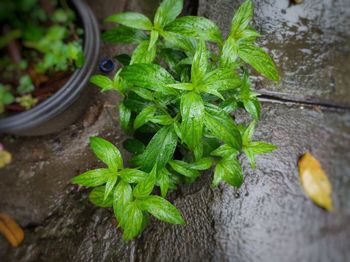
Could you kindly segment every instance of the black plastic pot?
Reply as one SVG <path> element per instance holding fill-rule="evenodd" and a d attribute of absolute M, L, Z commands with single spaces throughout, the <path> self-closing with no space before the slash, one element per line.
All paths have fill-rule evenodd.
<path fill-rule="evenodd" d="M 76 70 L 65 84 L 53 95 L 41 103 L 30 110 L 0 119 L 0 133 L 6 133 L 27 136 L 43 135 L 57 132 L 71 124 L 83 113 L 89 98 L 89 91 L 86 87 L 90 77 L 95 68 L 98 59 L 100 43 L 98 24 L 94 15 L 88 6 L 81 0 L 71 0 L 72 6 L 75 10 L 84 29 L 84 50 L 85 62 L 82 68 Z"/>

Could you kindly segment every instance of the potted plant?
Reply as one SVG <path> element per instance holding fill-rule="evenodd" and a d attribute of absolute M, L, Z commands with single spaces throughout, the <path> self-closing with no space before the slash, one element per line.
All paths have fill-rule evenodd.
<path fill-rule="evenodd" d="M 21 135 L 42 135 L 58 131 L 74 121 L 82 112 L 85 103 L 76 99 L 80 97 L 87 97 L 85 87 L 97 61 L 99 50 L 99 31 L 95 17 L 87 5 L 82 0 L 60 1 L 19 0 L 15 2 L 10 0 L 5 0 L 0 3 L 0 15 L 2 35 L 0 39 L 0 64 L 1 68 L 0 75 L 0 133 L 9 133 Z"/>
<path fill-rule="evenodd" d="M 117 91 L 122 97 L 119 107 L 119 122 L 124 131 L 134 137 L 123 142 L 124 148 L 133 154 L 130 163 L 133 167 L 126 167 L 119 149 L 110 142 L 98 137 L 91 138 L 90 142 L 93 152 L 106 165 L 100 168 L 88 171 L 74 178 L 73 183 L 94 188 L 88 197 L 93 204 L 103 207 L 112 207 L 119 225 L 123 230 L 123 238 L 128 241 L 139 235 L 145 228 L 151 215 L 162 221 L 174 224 L 184 224 L 185 222 L 179 210 L 167 200 L 168 192 L 181 184 L 194 182 L 203 170 L 213 170 L 213 188 L 223 182 L 235 187 L 240 187 L 244 180 L 244 175 L 240 161 L 244 155 L 254 169 L 256 155 L 272 152 L 276 147 L 271 144 L 253 139 L 254 129 L 260 117 L 261 108 L 257 93 L 252 90 L 248 72 L 254 70 L 271 80 L 278 81 L 279 77 L 275 64 L 266 51 L 257 45 L 254 40 L 261 35 L 250 25 L 253 15 L 253 4 L 251 0 L 245 1 L 234 15 L 229 34 L 224 40 L 220 30 L 214 22 L 203 17 L 195 16 L 178 17 L 183 7 L 183 0 L 163 0 L 156 12 L 154 21 L 139 13 L 129 12 L 112 15 L 105 20 L 119 25 L 103 33 L 103 40 L 114 43 L 132 43 L 137 45 L 131 56 L 120 54 L 116 56 L 124 66 L 120 68 L 112 79 L 103 75 L 94 75 L 91 80 L 104 91 Z M 237 110 L 246 111 L 250 116 L 250 122 L 237 123 L 233 116 Z"/>

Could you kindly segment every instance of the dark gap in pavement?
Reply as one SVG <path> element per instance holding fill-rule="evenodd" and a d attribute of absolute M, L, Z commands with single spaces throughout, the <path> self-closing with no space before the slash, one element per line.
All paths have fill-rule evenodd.
<path fill-rule="evenodd" d="M 291 99 L 284 98 L 277 96 L 260 93 L 259 100 L 261 101 L 274 102 L 278 102 L 284 104 L 289 103 L 302 105 L 313 106 L 318 106 L 326 108 L 333 109 L 350 110 L 350 106 L 346 106 L 329 103 L 322 102 L 316 101 L 311 101 L 313 100 L 307 101 L 303 100 L 305 101 L 294 99 L 289 98 Z"/>
<path fill-rule="evenodd" d="M 192 15 L 194 16 L 198 14 L 199 2 L 199 0 L 186 0 L 184 4 L 185 5 L 184 8 L 186 15 Z"/>

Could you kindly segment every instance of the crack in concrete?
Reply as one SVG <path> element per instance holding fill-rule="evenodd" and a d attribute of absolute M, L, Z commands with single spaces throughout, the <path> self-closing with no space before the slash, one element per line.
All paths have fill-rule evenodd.
<path fill-rule="evenodd" d="M 350 111 L 350 106 L 340 105 L 310 100 L 311 101 L 303 101 L 295 99 L 289 98 L 284 98 L 277 96 L 273 95 L 269 95 L 261 93 L 260 92 L 259 100 L 262 102 L 267 102 L 285 104 L 292 104 L 310 106 L 316 106 L 328 109 L 332 109 L 346 111 Z"/>
<path fill-rule="evenodd" d="M 190 1 L 192 9 L 192 15 L 198 15 L 199 4 L 199 0 L 193 0 L 195 1 Z"/>

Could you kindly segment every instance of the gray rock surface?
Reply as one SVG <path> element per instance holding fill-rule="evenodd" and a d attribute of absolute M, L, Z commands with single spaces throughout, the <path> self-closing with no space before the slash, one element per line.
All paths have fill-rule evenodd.
<path fill-rule="evenodd" d="M 293 100 L 350 107 L 350 79 L 348 75 L 350 71 L 350 2 L 346 0 L 331 1 L 327 0 L 309 0 L 297 5 L 292 4 L 290 0 L 254 0 L 255 7 L 254 24 L 263 35 L 260 43 L 269 50 L 277 64 L 281 77 L 281 81 L 278 85 L 268 81 L 258 82 L 256 87 L 262 93 Z M 228 33 L 232 17 L 234 12 L 242 1 L 236 0 L 199 0 L 199 7 L 198 14 L 214 20 L 223 30 L 224 34 Z"/>
<path fill-rule="evenodd" d="M 230 187 L 223 185 L 216 189 L 210 189 L 211 173 L 205 174 L 191 186 L 184 186 L 171 194 L 171 198 L 176 206 L 181 210 L 187 222 L 186 226 L 174 226 L 153 220 L 141 237 L 131 243 L 122 243 L 121 232 L 115 228 L 115 222 L 112 212 L 94 207 L 88 202 L 86 192 L 69 185 L 69 180 L 76 173 L 63 167 L 61 170 L 55 168 L 58 160 L 56 154 L 49 154 L 42 172 L 36 172 L 30 177 L 13 175 L 24 167 L 7 168 L 2 175 L 3 181 L 13 183 L 17 185 L 26 184 L 28 189 L 22 189 L 23 193 L 16 192 L 16 187 L 10 187 L 15 192 L 0 190 L 1 206 L 5 203 L 11 203 L 7 211 L 23 225 L 27 221 L 26 239 L 23 245 L 16 249 L 10 248 L 5 241 L 0 242 L 2 253 L 7 261 L 112 261 L 117 258 L 121 261 L 300 261 L 345 261 L 349 255 L 350 183 L 349 171 L 350 155 L 349 150 L 350 116 L 349 112 L 322 108 L 305 107 L 301 109 L 300 105 L 265 102 L 263 106 L 263 115 L 255 137 L 258 140 L 265 140 L 275 143 L 279 148 L 276 152 L 257 158 L 257 170 L 251 171 L 243 158 L 247 172 L 244 186 L 237 191 Z M 303 193 L 299 183 L 297 167 L 298 157 L 306 151 L 311 151 L 321 162 L 329 176 L 334 188 L 333 198 L 336 210 L 334 213 L 328 213 L 312 204 Z M 115 120 L 102 111 L 96 122 L 86 129 L 99 129 L 98 135 L 104 135 L 118 143 L 118 129 L 113 129 Z M 85 159 L 68 158 L 64 161 L 66 166 L 77 165 L 89 167 L 102 165 L 89 161 L 91 153 L 87 147 L 82 147 L 78 153 Z M 36 208 L 47 218 L 31 222 L 32 216 L 21 220 L 22 214 L 31 214 L 39 195 L 48 199 Z M 90 134 L 82 130 L 79 136 L 70 139 L 70 143 L 64 144 L 65 152 L 71 152 L 82 138 L 87 140 Z M 25 193 L 27 205 L 14 201 Z M 60 134 L 62 141 L 71 135 L 68 129 L 65 134 Z M 28 147 L 33 141 L 21 141 L 23 146 Z M 35 162 L 32 156 L 27 157 L 28 162 Z M 38 183 L 45 176 L 52 178 Z M 246 120 L 245 116 L 237 115 L 240 120 Z M 55 144 L 53 140 L 47 140 L 47 144 Z M 58 178 L 64 186 L 56 183 Z M 51 208 L 44 205 L 51 202 Z M 45 188 L 52 188 L 46 193 Z"/>
<path fill-rule="evenodd" d="M 94 207 L 87 199 L 88 190 L 71 185 L 69 180 L 80 172 L 103 165 L 95 159 L 88 146 L 88 138 L 97 134 L 115 143 L 121 148 L 121 142 L 126 138 L 121 133 L 117 120 L 118 114 L 115 105 L 119 98 L 110 93 L 100 94 L 96 91 L 95 98 L 79 121 L 59 134 L 38 138 L 20 138 L 6 137 L 4 143 L 7 149 L 15 154 L 11 165 L 0 171 L 0 211 L 8 213 L 25 228 L 25 242 L 18 248 L 14 249 L 0 236 L 0 261 L 208 261 L 261 261 L 266 262 L 291 261 L 347 261 L 350 256 L 350 110 L 271 100 L 264 100 L 262 116 L 254 138 L 271 142 L 280 147 L 274 153 L 257 157 L 257 170 L 250 170 L 246 159 L 242 159 L 245 169 L 245 183 L 238 191 L 224 184 L 215 189 L 210 188 L 212 172 L 204 173 L 193 185 L 183 186 L 170 194 L 170 199 L 181 211 L 187 222 L 186 226 L 175 226 L 152 220 L 145 232 L 136 240 L 126 243 L 121 240 L 122 232 L 118 229 L 111 210 Z M 305 195 L 299 183 L 297 165 L 298 157 L 309 150 L 320 160 L 332 183 L 335 212 L 329 213 L 315 206 Z M 277 96 L 306 100 L 315 90 L 307 88 L 301 84 L 315 83 L 317 76 L 310 82 L 302 79 L 302 72 L 295 72 L 295 83 L 273 87 L 267 82 L 260 83 L 265 90 L 284 89 Z M 134 2 L 96 1 L 88 0 L 100 20 L 105 16 L 124 9 L 125 5 Z M 238 4 L 232 1 L 201 1 L 199 7 L 199 12 L 218 10 L 225 19 L 231 16 L 231 9 Z M 325 83 L 319 89 L 320 94 L 311 99 L 329 99 L 337 105 L 350 101 L 349 92 L 342 96 L 337 92 L 330 94 Z M 274 34 L 267 42 L 278 43 L 276 56 L 282 49 L 284 41 Z M 102 56 L 110 55 L 121 47 L 102 46 Z M 262 19 L 267 1 L 258 1 L 258 19 Z M 289 83 L 289 66 L 282 75 L 282 83 Z M 291 63 L 303 63 L 303 57 L 291 55 Z M 279 20 L 273 21 L 274 16 L 270 16 L 269 23 L 272 28 L 279 26 Z M 246 115 L 237 112 L 237 120 L 242 121 L 248 120 Z M 283 35 L 286 39 L 286 53 L 293 40 Z M 326 70 L 320 65 L 312 65 L 311 70 Z M 338 38 L 348 37 L 349 33 L 341 32 Z M 283 7 L 285 0 L 280 0 L 274 4 Z M 334 6 L 341 5 L 346 6 L 344 1 L 336 1 Z M 343 82 L 350 81 L 349 75 L 344 74 Z M 261 22 L 261 28 L 266 31 L 269 26 Z M 306 38 L 304 45 L 310 44 Z M 310 1 L 304 1 L 307 7 Z M 281 62 L 277 62 L 283 66 L 288 66 Z M 341 68 L 334 64 L 334 68 Z"/>

